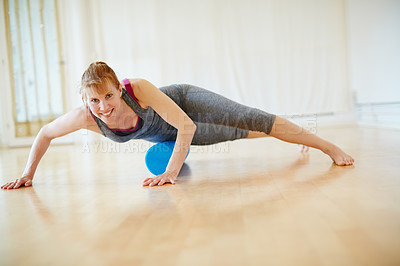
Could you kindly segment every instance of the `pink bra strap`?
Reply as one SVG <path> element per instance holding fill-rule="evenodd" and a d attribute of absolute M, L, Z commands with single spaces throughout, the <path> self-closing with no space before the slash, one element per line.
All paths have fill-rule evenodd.
<path fill-rule="evenodd" d="M 138 101 L 134 94 L 133 89 L 128 79 L 124 78 L 126 79 L 123 79 L 123 82 L 127 91 L 138 104 Z"/>

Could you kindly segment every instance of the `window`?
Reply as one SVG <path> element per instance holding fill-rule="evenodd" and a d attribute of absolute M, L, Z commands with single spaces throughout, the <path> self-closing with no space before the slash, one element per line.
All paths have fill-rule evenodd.
<path fill-rule="evenodd" d="M 6 21 L 7 27 L 9 60 L 11 61 L 10 68 L 12 84 L 13 115 L 15 126 L 15 136 L 20 137 L 35 136 L 40 129 L 45 124 L 51 121 L 63 113 L 65 105 L 63 101 L 62 79 L 63 77 L 61 71 L 60 47 L 57 24 L 57 8 L 55 0 L 5 0 Z"/>

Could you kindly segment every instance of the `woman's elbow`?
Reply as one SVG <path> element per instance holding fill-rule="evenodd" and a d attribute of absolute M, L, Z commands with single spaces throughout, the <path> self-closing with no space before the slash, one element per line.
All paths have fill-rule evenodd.
<path fill-rule="evenodd" d="M 194 134 L 197 128 L 197 127 L 193 122 L 189 127 L 189 131 L 190 129 L 193 134 Z"/>
<path fill-rule="evenodd" d="M 49 141 L 54 140 L 52 139 L 56 138 L 51 135 L 51 130 L 49 128 L 49 124 L 47 124 L 43 126 L 40 130 L 37 136 L 38 137 L 45 139 Z"/>
<path fill-rule="evenodd" d="M 195 131 L 196 131 L 197 127 L 192 121 L 190 124 L 186 124 L 181 128 L 181 132 L 184 134 L 194 135 Z"/>

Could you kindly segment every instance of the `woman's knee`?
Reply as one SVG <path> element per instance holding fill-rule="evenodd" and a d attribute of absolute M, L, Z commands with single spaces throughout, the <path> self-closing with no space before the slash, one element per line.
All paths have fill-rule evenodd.
<path fill-rule="evenodd" d="M 254 138 L 269 137 L 269 135 L 263 132 L 253 131 L 250 130 L 248 136 L 245 138 Z"/>

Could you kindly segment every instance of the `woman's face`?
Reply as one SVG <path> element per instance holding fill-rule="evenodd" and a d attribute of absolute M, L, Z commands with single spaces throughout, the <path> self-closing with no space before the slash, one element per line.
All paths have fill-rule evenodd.
<path fill-rule="evenodd" d="M 92 113 L 106 123 L 112 123 L 116 122 L 116 116 L 121 109 L 121 102 L 122 88 L 121 84 L 118 88 L 116 88 L 110 84 L 104 86 L 103 92 L 99 92 L 94 89 L 90 88 L 86 88 L 86 101 Z"/>

